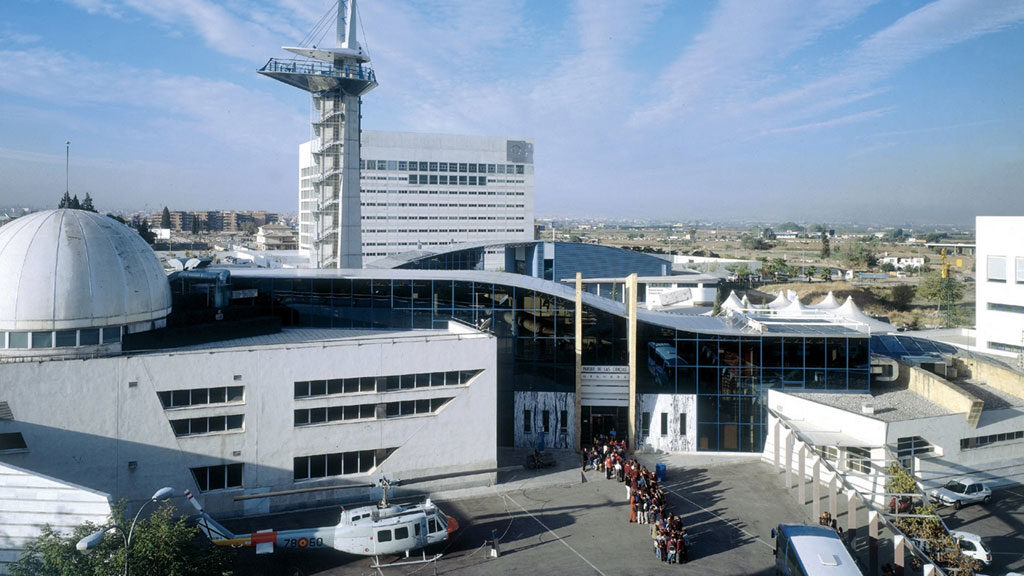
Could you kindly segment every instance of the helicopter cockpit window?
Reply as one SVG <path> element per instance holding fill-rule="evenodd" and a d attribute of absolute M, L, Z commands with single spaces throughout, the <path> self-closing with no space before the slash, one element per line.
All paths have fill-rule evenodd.
<path fill-rule="evenodd" d="M 415 536 L 419 537 L 421 534 L 421 528 L 419 523 L 418 523 L 414 525 L 414 532 Z"/>
<path fill-rule="evenodd" d="M 401 540 L 409 538 L 409 531 L 408 527 L 400 527 L 395 529 L 395 540 Z"/>
<path fill-rule="evenodd" d="M 391 530 L 380 530 L 377 534 L 377 538 L 378 542 L 388 542 L 392 540 L 392 534 Z"/>
<path fill-rule="evenodd" d="M 435 518 L 431 517 L 428 521 L 428 530 L 431 534 L 438 531 L 438 526 L 436 521 Z"/>

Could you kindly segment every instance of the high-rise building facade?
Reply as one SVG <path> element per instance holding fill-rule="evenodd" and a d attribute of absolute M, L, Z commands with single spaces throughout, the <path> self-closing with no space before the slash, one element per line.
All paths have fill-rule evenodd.
<path fill-rule="evenodd" d="M 363 264 L 395 254 L 453 244 L 489 242 L 533 241 L 533 144 L 530 140 L 483 136 L 372 131 L 362 131 L 360 173 Z M 300 223 L 312 222 L 315 204 L 304 199 L 313 194 L 317 176 L 313 141 L 300 145 Z M 312 226 L 300 225 L 300 249 L 312 255 L 314 233 Z M 493 262 L 503 265 L 503 254 Z"/>
<path fill-rule="evenodd" d="M 976 221 L 976 345 L 979 350 L 998 355 L 1015 356 L 1024 362 L 1024 218 L 1015 216 L 977 216 Z"/>

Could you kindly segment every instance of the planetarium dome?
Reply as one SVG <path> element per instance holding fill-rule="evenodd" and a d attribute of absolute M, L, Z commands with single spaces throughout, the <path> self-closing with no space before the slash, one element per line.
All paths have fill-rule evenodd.
<path fill-rule="evenodd" d="M 83 210 L 62 209 L 33 213 L 0 226 L 0 349 L 32 348 L 34 353 L 47 349 L 119 345 L 121 333 L 143 331 L 164 325 L 171 308 L 171 294 L 168 281 L 157 258 L 145 241 L 134 230 L 107 216 Z"/>

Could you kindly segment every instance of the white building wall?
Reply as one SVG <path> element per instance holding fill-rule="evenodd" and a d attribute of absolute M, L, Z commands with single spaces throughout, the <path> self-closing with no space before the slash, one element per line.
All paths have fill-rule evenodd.
<path fill-rule="evenodd" d="M 568 449 L 575 448 L 575 439 L 574 424 L 576 417 L 574 393 L 530 391 L 516 391 L 514 395 L 514 446 L 522 448 L 532 448 L 538 445 L 541 434 L 544 434 L 545 448 Z M 548 412 L 548 428 L 546 433 L 544 426 L 544 411 Z M 561 426 L 561 414 L 564 410 L 566 414 L 565 427 Z M 529 410 L 529 431 L 526 430 L 526 410 Z"/>
<path fill-rule="evenodd" d="M 363 131 L 362 136 L 362 157 L 364 164 L 361 182 L 364 263 L 403 252 L 461 243 L 491 241 L 533 241 L 534 191 L 533 141 L 501 137 L 393 132 Z M 487 165 L 488 172 L 440 171 L 440 163 Z M 440 184 L 440 176 L 487 178 L 487 185 Z M 409 175 L 426 176 L 427 184 L 410 184 Z M 504 266 L 503 253 L 501 258 L 488 258 L 487 266 Z M 427 170 L 408 170 L 409 162 L 426 163 Z M 435 177 L 438 183 L 429 183 Z"/>
<path fill-rule="evenodd" d="M 366 482 L 368 473 L 294 482 L 293 457 L 388 448 L 398 448 L 378 469 L 399 478 L 496 468 L 496 436 L 495 339 L 489 336 L 431 332 L 423 335 L 378 339 L 350 339 L 285 345 L 148 354 L 78 361 L 59 361 L 0 365 L 0 397 L 9 403 L 15 420 L 0 422 L 0 432 L 22 432 L 29 450 L 0 456 L 1 461 L 110 494 L 113 499 L 145 500 L 162 485 L 199 492 L 190 468 L 242 462 L 245 491 L 283 490 L 301 486 Z M 294 381 L 434 372 L 453 370 L 483 370 L 470 384 L 384 392 L 370 392 L 304 399 L 294 398 Z M 294 410 L 313 407 L 392 402 L 436 397 L 454 397 L 437 414 L 364 421 L 343 421 L 300 427 L 294 426 Z M 244 402 L 163 410 L 157 391 L 244 385 Z M 244 414 L 244 430 L 175 437 L 170 419 Z M 238 514 L 257 511 L 232 501 L 243 489 L 203 492 L 204 504 L 215 514 Z M 320 494 L 263 501 L 263 510 L 287 508 L 307 500 L 335 497 Z M 488 482 L 494 474 L 445 481 L 445 485 Z"/>
<path fill-rule="evenodd" d="M 1015 355 L 1024 349 L 1024 216 L 1005 217 L 979 216 L 976 221 L 976 305 L 977 346 L 984 351 L 1002 355 Z M 989 257 L 1005 257 L 1005 281 L 990 279 L 994 272 L 989 269 Z M 989 310 L 992 304 L 1012 307 L 1008 310 Z"/>
<path fill-rule="evenodd" d="M 111 510 L 108 495 L 6 464 L 0 463 L 0 574 L 8 574 L 8 564 L 18 561 L 23 547 L 39 536 L 43 525 L 48 524 L 58 532 L 69 533 L 77 526 L 87 521 L 102 525 L 109 521 Z"/>
<path fill-rule="evenodd" d="M 637 403 L 638 414 L 636 436 L 639 449 L 654 450 L 666 452 L 696 452 L 697 418 L 696 395 L 686 394 L 637 394 Z M 650 414 L 650 426 L 648 434 L 642 434 L 643 413 Z M 667 414 L 667 430 L 661 430 L 662 413 Z M 682 414 L 685 414 L 685 430 L 681 430 Z"/>

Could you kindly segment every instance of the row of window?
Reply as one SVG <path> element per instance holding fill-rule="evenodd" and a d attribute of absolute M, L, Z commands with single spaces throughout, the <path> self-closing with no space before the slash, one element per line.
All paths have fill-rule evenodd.
<path fill-rule="evenodd" d="M 190 468 L 198 487 L 201 492 L 243 487 L 242 479 L 243 463 L 218 465 L 204 467 Z"/>
<path fill-rule="evenodd" d="M 121 341 L 122 326 L 111 327 L 56 331 L 6 332 L 0 331 L 0 348 L 17 349 L 41 349 L 74 347 L 116 343 Z"/>
<path fill-rule="evenodd" d="M 509 215 L 501 216 L 464 216 L 452 217 L 451 215 L 439 216 L 427 216 L 389 215 L 366 215 L 361 217 L 361 221 L 376 220 L 451 220 L 460 221 L 483 220 L 525 220 L 524 216 Z"/>
<path fill-rule="evenodd" d="M 492 189 L 484 190 L 408 190 L 404 189 L 392 190 L 381 190 L 365 189 L 361 191 L 361 196 L 377 193 L 391 195 L 395 194 L 402 195 L 444 195 L 457 196 L 461 195 L 482 196 L 525 196 L 525 191 L 509 190 L 496 190 Z M 309 194 L 303 197 L 307 198 L 315 198 L 311 190 Z M 497 182 L 494 180 L 488 180 L 492 183 Z M 512 183 L 523 183 L 521 181 Z"/>
<path fill-rule="evenodd" d="M 157 393 L 164 409 L 169 409 L 200 405 L 242 402 L 244 398 L 244 386 L 229 386 L 223 387 L 202 388 L 162 391 Z"/>
<path fill-rule="evenodd" d="M 1007 282 L 1006 256 L 987 256 L 987 280 L 995 282 Z M 1019 256 L 1015 258 L 1015 283 L 1024 283 L 1024 257 Z"/>
<path fill-rule="evenodd" d="M 993 444 L 1018 440 L 1024 438 L 1024 430 L 1018 431 L 961 439 L 960 444 L 961 450 L 973 449 L 991 445 Z"/>
<path fill-rule="evenodd" d="M 361 202 L 361 206 L 368 207 L 405 207 L 416 208 L 439 207 L 483 208 L 524 208 L 523 204 L 482 203 L 426 203 L 406 202 L 400 203 L 390 202 Z"/>
<path fill-rule="evenodd" d="M 997 311 L 1015 313 L 1020 314 L 1024 314 L 1024 306 L 1007 304 L 989 302 L 987 305 L 987 309 L 991 311 Z"/>
<path fill-rule="evenodd" d="M 244 416 L 239 414 L 237 415 L 226 415 L 181 419 L 171 420 L 170 424 L 174 433 L 178 437 L 191 436 L 216 432 L 242 430 L 244 422 Z"/>
<path fill-rule="evenodd" d="M 911 437 L 902 437 L 897 439 L 897 446 L 896 455 L 901 460 L 906 457 L 921 456 L 930 455 L 934 453 L 934 447 L 925 438 L 918 436 Z"/>
<path fill-rule="evenodd" d="M 1017 345 L 1006 343 L 999 342 L 995 341 L 988 341 L 987 344 L 990 349 L 1000 350 L 1017 354 L 1024 351 L 1024 347 Z"/>
<path fill-rule="evenodd" d="M 524 174 L 525 168 L 523 164 L 488 164 L 444 162 L 397 161 L 392 160 L 360 160 L 360 170 L 386 170 L 436 172 L 480 173 L 493 174 Z"/>
<path fill-rule="evenodd" d="M 650 437 L 651 417 L 651 412 L 642 412 L 641 417 L 641 437 Z M 660 412 L 660 435 L 666 438 L 669 434 L 669 429 L 668 412 Z M 687 413 L 680 413 L 678 432 L 676 433 L 680 436 L 687 436 Z"/>
<path fill-rule="evenodd" d="M 481 186 L 487 185 L 487 177 L 483 176 L 478 177 L 474 176 L 462 176 L 449 178 L 443 175 L 439 176 L 435 175 L 422 175 L 410 174 L 408 177 L 408 184 L 413 185 L 425 185 L 429 184 L 438 185 L 458 185 Z"/>
<path fill-rule="evenodd" d="M 421 388 L 469 384 L 483 370 L 472 370 L 470 371 L 454 371 L 369 377 L 359 377 L 324 380 L 298 381 L 294 382 L 294 398 L 304 398 L 340 394 L 348 394 L 364 392 L 385 392 Z"/>
<path fill-rule="evenodd" d="M 452 397 L 441 398 L 425 399 L 375 404 L 367 404 L 300 409 L 294 410 L 294 425 L 298 427 L 340 421 L 394 418 L 419 414 L 434 414 L 450 401 Z"/>
<path fill-rule="evenodd" d="M 381 450 L 368 450 L 316 455 L 297 457 L 293 458 L 293 477 L 296 481 L 301 480 L 369 472 L 389 457 L 396 448 L 388 448 Z"/>

